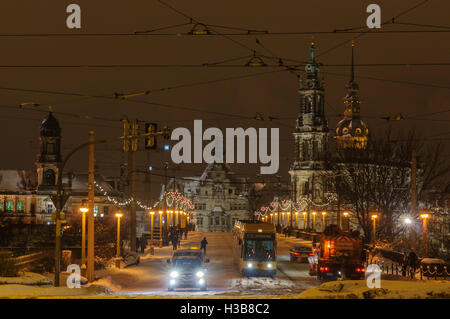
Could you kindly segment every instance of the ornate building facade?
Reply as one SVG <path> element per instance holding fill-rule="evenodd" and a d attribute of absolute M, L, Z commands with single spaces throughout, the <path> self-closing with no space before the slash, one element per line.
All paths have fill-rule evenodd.
<path fill-rule="evenodd" d="M 56 209 L 49 195 L 56 194 L 56 185 L 59 174 L 59 168 L 62 161 L 61 148 L 61 129 L 58 121 L 50 110 L 47 118 L 42 123 L 40 129 L 40 149 L 36 163 L 36 170 L 0 170 L 0 219 L 16 221 L 20 220 L 25 223 L 52 223 L 51 215 Z M 69 218 L 73 214 L 78 214 L 83 200 L 87 200 L 88 186 L 88 174 L 76 174 L 68 172 L 62 176 L 63 188 L 70 196 L 63 210 Z M 110 198 L 116 198 L 120 195 L 116 178 L 108 179 L 99 174 L 95 174 L 95 181 L 102 191 L 96 187 L 94 203 L 94 215 L 101 218 L 113 214 L 115 207 Z"/>
<path fill-rule="evenodd" d="M 246 188 L 246 182 L 244 178 L 237 178 L 227 165 L 222 163 L 210 163 L 200 177 L 186 177 L 183 188 L 184 195 L 191 200 L 195 208 L 195 213 L 192 221 L 197 225 L 197 229 L 201 231 L 231 231 L 236 220 L 243 219 L 249 219 L 248 192 Z"/>

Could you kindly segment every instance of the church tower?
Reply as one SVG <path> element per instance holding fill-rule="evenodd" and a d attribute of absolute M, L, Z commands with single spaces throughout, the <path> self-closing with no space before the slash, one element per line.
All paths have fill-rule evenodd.
<path fill-rule="evenodd" d="M 369 130 L 367 124 L 360 119 L 360 99 L 358 95 L 359 87 L 355 81 L 354 70 L 354 44 L 352 41 L 352 50 L 351 69 L 350 80 L 346 87 L 347 89 L 347 93 L 344 99 L 344 104 L 345 108 L 344 113 L 344 118 L 338 124 L 336 130 L 336 137 L 338 148 L 343 149 L 347 148 L 364 149 L 366 148 L 367 144 Z"/>
<path fill-rule="evenodd" d="M 37 166 L 38 184 L 38 190 L 43 191 L 51 191 L 56 190 L 56 184 L 59 172 L 59 166 L 62 162 L 61 151 L 61 129 L 58 122 L 54 116 L 51 110 L 50 110 L 47 118 L 42 122 L 40 130 L 40 154 L 38 154 Z"/>
<path fill-rule="evenodd" d="M 328 147 L 329 131 L 324 109 L 325 103 L 325 92 L 323 79 L 319 79 L 318 74 L 320 70 L 319 65 L 315 59 L 315 47 L 313 42 L 310 49 L 310 62 L 305 66 L 306 76 L 304 80 L 300 77 L 300 87 L 299 91 L 300 99 L 300 110 L 295 129 L 293 134 L 295 143 L 295 159 L 290 169 L 289 173 L 291 177 L 293 196 L 293 200 L 298 200 L 300 195 L 312 194 L 313 198 L 316 191 L 320 193 L 314 184 L 314 177 L 322 172 L 325 168 L 325 161 L 328 151 Z"/>

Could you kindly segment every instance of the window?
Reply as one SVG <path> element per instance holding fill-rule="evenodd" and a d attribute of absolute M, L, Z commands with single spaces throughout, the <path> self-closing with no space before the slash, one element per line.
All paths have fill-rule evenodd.
<path fill-rule="evenodd" d="M 3 203 L 1 199 L 0 201 L 0 211 L 4 210 L 3 209 Z"/>
<path fill-rule="evenodd" d="M 44 185 L 55 185 L 55 172 L 53 170 L 49 169 L 47 169 L 46 171 L 45 169 L 43 180 L 44 178 Z"/>
<path fill-rule="evenodd" d="M 197 220 L 197 224 L 199 225 L 203 225 L 203 218 L 201 217 L 200 216 Z"/>
<path fill-rule="evenodd" d="M 55 152 L 55 144 L 51 143 L 48 143 L 46 146 L 47 150 L 46 148 L 46 153 L 50 154 L 54 154 Z"/>
<path fill-rule="evenodd" d="M 220 218 L 218 217 L 215 218 L 215 223 L 216 225 L 220 225 Z"/>
<path fill-rule="evenodd" d="M 6 211 L 11 212 L 13 211 L 13 202 L 11 201 L 7 201 L 6 204 Z"/>
<path fill-rule="evenodd" d="M 18 203 L 17 201 L 17 211 L 22 212 L 24 212 L 24 205 L 23 201 L 19 201 Z"/>
<path fill-rule="evenodd" d="M 98 207 L 96 204 L 94 207 L 94 216 L 97 216 L 98 212 Z"/>

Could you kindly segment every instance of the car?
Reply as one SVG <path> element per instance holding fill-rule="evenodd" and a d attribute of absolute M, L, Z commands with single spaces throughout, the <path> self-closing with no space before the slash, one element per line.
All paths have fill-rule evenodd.
<path fill-rule="evenodd" d="M 290 261 L 293 262 L 307 263 L 308 261 L 308 257 L 312 256 L 314 255 L 311 249 L 311 248 L 303 246 L 294 246 L 294 248 L 290 249 Z"/>
<path fill-rule="evenodd" d="M 189 249 L 183 249 L 177 250 L 173 253 L 172 260 L 175 258 L 187 256 L 193 256 L 199 258 L 203 261 L 203 255 L 202 251 L 196 248 L 192 247 Z"/>
<path fill-rule="evenodd" d="M 168 273 L 169 276 L 168 281 L 168 290 L 173 291 L 178 288 L 197 288 L 205 292 L 207 288 L 207 271 L 205 263 L 209 263 L 209 259 L 200 258 L 194 255 L 178 255 L 166 260 L 171 266 Z"/>

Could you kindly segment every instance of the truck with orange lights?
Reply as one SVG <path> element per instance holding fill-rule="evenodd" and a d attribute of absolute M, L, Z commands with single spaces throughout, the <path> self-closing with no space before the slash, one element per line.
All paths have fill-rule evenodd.
<path fill-rule="evenodd" d="M 309 258 L 311 268 L 310 275 L 316 276 L 319 281 L 326 281 L 344 279 L 364 279 L 365 275 L 365 268 L 362 259 L 362 241 L 360 237 L 348 232 L 343 231 L 336 225 L 328 225 L 325 229 L 320 238 L 320 242 L 319 247 L 313 247 L 314 256 Z"/>

